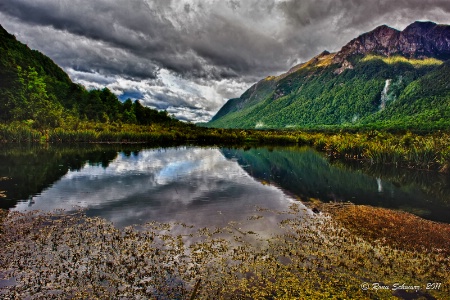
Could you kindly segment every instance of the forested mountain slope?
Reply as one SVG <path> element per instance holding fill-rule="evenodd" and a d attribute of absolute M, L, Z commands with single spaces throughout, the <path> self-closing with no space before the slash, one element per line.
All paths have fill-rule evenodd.
<path fill-rule="evenodd" d="M 97 122 L 120 122 L 138 124 L 167 123 L 179 123 L 164 112 L 160 112 L 143 106 L 137 101 L 133 102 L 129 99 L 123 103 L 108 89 L 86 91 L 84 87 L 73 83 L 65 72 L 49 58 L 36 50 L 32 50 L 27 46 L 16 40 L 16 38 L 0 26 L 0 122 L 6 123 L 17 121 L 23 122 L 36 128 L 46 128 L 57 127 L 64 123 L 75 123 L 82 119 Z"/>
<path fill-rule="evenodd" d="M 330 53 L 325 51 L 307 62 L 294 67 L 288 72 L 276 77 L 270 76 L 255 84 L 239 98 L 229 100 L 206 126 L 212 127 L 235 128 L 318 128 L 341 127 L 450 129 L 450 60 L 450 25 L 438 25 L 431 22 L 416 22 L 401 31 L 383 25 L 352 40 L 337 53 Z"/>

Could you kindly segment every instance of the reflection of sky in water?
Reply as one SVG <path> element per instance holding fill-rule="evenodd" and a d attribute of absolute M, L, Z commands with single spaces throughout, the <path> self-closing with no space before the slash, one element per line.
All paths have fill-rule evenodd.
<path fill-rule="evenodd" d="M 164 222 L 177 221 L 204 226 L 224 225 L 230 221 L 241 221 L 256 213 L 255 206 L 285 211 L 292 201 L 278 189 L 260 184 L 250 176 L 234 161 L 226 159 L 218 149 L 188 148 L 149 150 L 142 151 L 137 155 L 127 156 L 121 153 L 107 168 L 87 165 L 80 171 L 71 171 L 52 186 L 33 199 L 34 203 L 22 202 L 17 205 L 16 210 L 38 209 L 48 211 L 56 209 L 72 210 L 76 207 L 86 208 L 88 215 L 100 216 L 112 221 L 120 227 L 135 223 L 142 223 L 153 220 Z M 270 227 L 273 220 L 266 219 L 266 226 Z"/>
<path fill-rule="evenodd" d="M 169 182 L 177 179 L 180 173 L 184 175 L 185 174 L 189 174 L 195 170 L 199 165 L 198 163 L 190 161 L 185 161 L 187 162 L 177 162 L 171 163 L 160 171 L 158 177 L 158 182 Z"/>

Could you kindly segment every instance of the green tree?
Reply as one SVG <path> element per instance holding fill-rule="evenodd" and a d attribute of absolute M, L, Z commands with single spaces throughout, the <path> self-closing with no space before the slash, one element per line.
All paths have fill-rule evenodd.
<path fill-rule="evenodd" d="M 132 100 L 129 97 L 123 104 L 122 110 L 123 108 L 122 117 L 124 122 L 127 123 L 137 123 L 136 116 L 135 111 L 134 113 L 134 108 Z"/>
<path fill-rule="evenodd" d="M 16 119 L 28 120 L 32 123 L 34 127 L 42 129 L 59 126 L 61 122 L 63 110 L 62 106 L 57 102 L 54 95 L 47 95 L 46 84 L 43 77 L 39 76 L 38 72 L 30 66 L 26 72 L 18 65 L 18 78 L 20 89 L 19 94 L 18 105 L 16 105 L 14 115 Z"/>

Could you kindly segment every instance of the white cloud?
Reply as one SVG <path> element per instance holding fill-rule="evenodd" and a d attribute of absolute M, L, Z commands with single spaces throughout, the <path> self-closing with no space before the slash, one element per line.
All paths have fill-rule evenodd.
<path fill-rule="evenodd" d="M 210 80 L 203 80 L 191 81 L 175 74 L 168 70 L 162 69 L 156 74 L 156 78 L 144 80 L 128 79 L 118 76 L 106 76 L 97 72 L 87 72 L 79 71 L 69 68 L 67 71 L 73 81 L 83 85 L 89 89 L 101 89 L 106 87 L 119 97 L 131 98 L 134 100 L 140 100 L 142 104 L 156 109 L 165 110 L 182 120 L 196 122 L 207 122 L 219 108 L 224 104 L 227 99 L 233 95 L 238 95 L 243 93 L 248 86 L 247 84 L 238 82 L 234 79 Z"/>

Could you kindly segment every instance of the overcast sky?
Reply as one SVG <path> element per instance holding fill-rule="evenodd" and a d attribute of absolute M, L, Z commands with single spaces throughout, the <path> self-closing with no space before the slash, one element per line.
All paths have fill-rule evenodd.
<path fill-rule="evenodd" d="M 0 0 L 0 24 L 21 41 L 49 56 L 69 74 L 72 80 L 89 88 L 102 88 L 106 86 L 122 99 L 139 99 L 144 104 L 153 108 L 164 109 L 178 118 L 195 122 L 208 121 L 229 98 L 238 97 L 255 82 L 269 75 L 276 75 L 284 72 L 294 65 L 307 60 L 325 50 L 336 52 L 351 39 L 384 23 L 400 30 L 416 20 L 429 20 L 439 23 L 450 23 L 450 1 L 444 0 L 248 0 L 115 0 Z"/>

